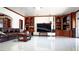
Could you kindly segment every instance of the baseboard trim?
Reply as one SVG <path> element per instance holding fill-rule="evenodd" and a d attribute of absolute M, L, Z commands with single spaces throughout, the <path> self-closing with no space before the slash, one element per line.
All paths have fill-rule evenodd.
<path fill-rule="evenodd" d="M 35 36 L 43 36 L 52 37 L 56 37 L 53 35 L 32 35 Z"/>

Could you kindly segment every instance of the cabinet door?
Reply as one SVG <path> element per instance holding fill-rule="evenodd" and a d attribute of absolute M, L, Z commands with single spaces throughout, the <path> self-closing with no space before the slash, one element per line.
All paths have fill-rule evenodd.
<path fill-rule="evenodd" d="M 56 36 L 63 36 L 63 31 L 61 30 L 56 30 Z"/>
<path fill-rule="evenodd" d="M 72 37 L 72 31 L 71 30 L 69 31 L 64 31 L 64 36 L 67 37 Z"/>

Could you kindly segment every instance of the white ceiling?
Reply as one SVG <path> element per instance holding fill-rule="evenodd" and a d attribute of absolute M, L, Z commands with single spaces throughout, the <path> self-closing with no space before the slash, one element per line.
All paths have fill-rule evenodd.
<path fill-rule="evenodd" d="M 50 15 L 64 15 L 75 11 L 79 10 L 79 7 L 40 7 L 40 9 L 36 9 L 36 7 L 8 7 L 8 8 L 21 14 L 24 16 L 37 16 Z"/>

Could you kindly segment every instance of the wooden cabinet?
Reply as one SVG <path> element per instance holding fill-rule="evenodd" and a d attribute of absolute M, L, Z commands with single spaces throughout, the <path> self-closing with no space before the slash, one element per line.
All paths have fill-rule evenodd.
<path fill-rule="evenodd" d="M 56 36 L 63 36 L 64 32 L 63 34 L 63 16 L 56 16 L 56 28 L 55 33 L 56 31 Z"/>
<path fill-rule="evenodd" d="M 3 27 L 6 28 L 11 28 L 11 20 L 7 18 L 4 18 L 3 23 Z"/>
<path fill-rule="evenodd" d="M 1 25 L 2 23 L 1 28 L 11 28 L 11 20 L 7 18 L 5 18 L 2 16 L 4 18 L 0 18 L 0 23 Z"/>
<path fill-rule="evenodd" d="M 30 32 L 34 32 L 34 17 L 25 17 L 25 30 Z"/>
<path fill-rule="evenodd" d="M 70 37 L 74 37 L 76 36 L 72 34 L 75 34 L 76 22 L 76 14 L 75 13 L 71 13 L 69 14 L 62 16 L 64 17 L 60 16 L 56 16 L 56 36 L 61 36 Z"/>
<path fill-rule="evenodd" d="M 64 36 L 67 37 L 72 37 L 72 17 L 71 16 L 73 15 L 69 14 L 67 15 L 65 15 L 63 19 L 63 28 Z"/>

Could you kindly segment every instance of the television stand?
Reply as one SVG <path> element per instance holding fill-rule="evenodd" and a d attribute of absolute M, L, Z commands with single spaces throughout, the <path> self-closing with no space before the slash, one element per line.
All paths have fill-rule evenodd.
<path fill-rule="evenodd" d="M 47 32 L 39 32 L 39 36 L 47 36 Z"/>

